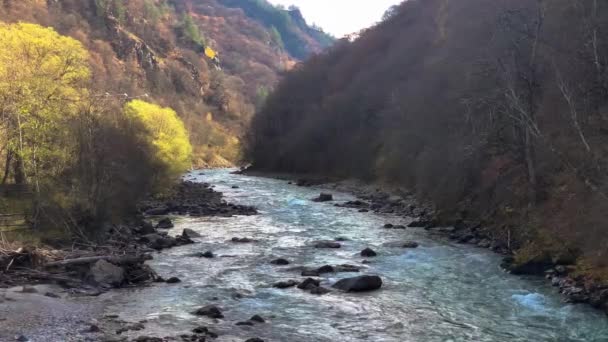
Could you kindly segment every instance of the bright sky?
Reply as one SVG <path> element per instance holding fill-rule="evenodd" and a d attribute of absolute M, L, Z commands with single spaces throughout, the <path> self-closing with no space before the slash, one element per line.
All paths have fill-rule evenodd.
<path fill-rule="evenodd" d="M 403 0 L 268 0 L 274 4 L 281 4 L 287 7 L 291 5 L 295 5 L 300 8 L 304 16 L 309 24 L 316 24 L 321 27 L 327 32 L 339 38 L 350 33 L 357 32 L 361 29 L 368 27 L 379 21 L 382 17 L 384 13 L 390 6 L 401 3 Z"/>

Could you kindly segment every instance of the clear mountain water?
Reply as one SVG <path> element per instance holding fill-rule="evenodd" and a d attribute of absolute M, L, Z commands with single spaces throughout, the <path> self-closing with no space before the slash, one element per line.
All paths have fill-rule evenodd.
<path fill-rule="evenodd" d="M 228 201 L 257 206 L 261 212 L 259 216 L 225 218 L 177 218 L 172 234 L 180 234 L 183 228 L 191 228 L 203 234 L 198 244 L 173 249 L 157 255 L 151 264 L 163 277 L 176 276 L 183 280 L 179 285 L 157 284 L 152 287 L 108 293 L 99 298 L 106 307 L 106 314 L 118 314 L 126 321 L 147 320 L 146 330 L 130 335 L 175 336 L 203 324 L 221 335 L 216 341 L 242 341 L 252 337 L 260 337 L 267 341 L 400 341 L 608 341 L 608 320 L 604 314 L 584 305 L 565 304 L 560 295 L 542 279 L 518 277 L 504 273 L 499 267 L 500 257 L 487 250 L 453 243 L 420 229 L 401 231 L 381 229 L 386 222 L 401 223 L 395 217 L 366 213 L 309 201 L 321 191 L 317 188 L 301 188 L 279 180 L 232 175 L 226 169 L 192 174 L 186 178 L 213 183 Z M 365 267 L 363 273 L 380 275 L 384 281 L 383 290 L 362 294 L 331 293 L 321 297 L 294 288 L 282 290 L 271 288 L 276 281 L 301 278 L 293 266 L 321 266 L 327 264 L 351 264 Z M 216 321 L 191 315 L 191 311 L 208 304 L 216 304 L 224 311 L 225 319 Z M 308 246 L 313 240 L 348 238 L 340 250 L 319 250 Z M 381 246 L 387 241 L 417 240 L 422 247 L 408 250 Z M 256 313 L 267 319 L 267 323 L 248 327 L 235 326 L 236 322 L 246 320 Z M 358 253 L 366 247 L 372 247 L 380 255 L 364 265 Z M 218 257 L 211 259 L 192 258 L 187 254 L 212 250 Z M 328 274 L 322 281 L 327 287 L 340 278 L 356 274 Z M 232 237 L 250 237 L 258 241 L 251 244 L 235 244 L 229 241 Z M 273 266 L 269 262 L 278 256 L 291 260 L 290 266 Z M 338 201 L 354 199 L 349 194 L 333 193 Z"/>

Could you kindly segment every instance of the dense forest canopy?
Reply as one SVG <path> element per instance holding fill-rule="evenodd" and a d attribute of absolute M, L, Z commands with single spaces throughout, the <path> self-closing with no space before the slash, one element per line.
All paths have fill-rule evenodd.
<path fill-rule="evenodd" d="M 286 21 L 278 28 L 261 21 L 251 12 L 239 6 L 227 6 L 216 0 L 67 0 L 50 1 L 29 0 L 4 0 L 0 5 L 0 186 L 18 186 L 28 193 L 28 200 L 0 197 L 0 211 L 15 210 L 25 212 L 27 220 L 36 226 L 68 226 L 74 228 L 116 219 L 133 210 L 137 200 L 152 193 L 165 191 L 186 170 L 192 167 L 226 167 L 238 163 L 241 157 L 241 136 L 256 108 L 276 84 L 281 73 L 293 67 L 298 58 L 305 58 L 331 43 L 330 37 L 320 33 L 302 21 Z M 295 34 L 286 43 L 300 54 L 296 57 L 283 45 L 281 35 L 287 31 Z M 276 14 L 284 11 L 258 1 Z"/>
<path fill-rule="evenodd" d="M 608 155 L 608 39 L 608 3 L 594 0 L 521 0 L 487 1 L 409 0 L 388 12 L 384 21 L 352 42 L 343 39 L 328 51 L 299 66 L 287 75 L 253 120 L 247 144 L 247 155 L 258 169 L 364 178 L 400 184 L 435 202 L 443 222 L 477 221 L 490 234 L 519 250 L 518 259 L 557 258 L 566 251 L 579 257 L 579 267 L 591 264 L 605 268 L 607 246 L 608 182 L 606 178 Z"/>

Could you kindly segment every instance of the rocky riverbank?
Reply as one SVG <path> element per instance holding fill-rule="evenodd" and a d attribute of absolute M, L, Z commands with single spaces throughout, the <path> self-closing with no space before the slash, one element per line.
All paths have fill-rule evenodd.
<path fill-rule="evenodd" d="M 97 317 L 97 309 L 78 304 L 77 298 L 84 296 L 97 296 L 113 289 L 136 286 L 143 286 L 160 282 L 171 284 L 180 283 L 179 278 L 168 275 L 166 279 L 156 274 L 145 262 L 164 249 L 195 243 L 193 238 L 198 236 L 194 231 L 186 229 L 179 236 L 170 236 L 166 231 L 174 226 L 170 215 L 209 216 L 255 215 L 257 211 L 252 207 L 228 203 L 222 199 L 222 194 L 213 190 L 210 185 L 184 181 L 169 195 L 142 202 L 138 213 L 123 224 L 106 226 L 102 237 L 95 242 L 80 238 L 73 241 L 68 248 L 54 248 L 46 246 L 30 247 L 5 244 L 0 251 L 0 282 L 0 340 L 29 341 L 34 338 L 39 340 L 61 320 L 62 329 L 67 329 L 66 336 L 75 341 L 91 340 L 91 334 L 100 332 L 99 323 L 92 317 Z M 135 325 L 105 317 L 102 323 L 117 333 L 102 337 L 103 341 L 123 340 L 118 332 L 133 330 L 143 324 Z M 179 341 L 204 341 L 209 334 L 193 332 L 187 339 L 180 337 Z M 136 341 L 157 341 L 143 338 Z M 51 319 L 46 315 L 55 315 L 57 319 Z M 35 336 L 26 336 L 28 331 Z"/>
<path fill-rule="evenodd" d="M 337 203 L 330 199 L 331 194 L 327 190 L 316 199 L 326 198 L 328 203 L 362 212 L 371 212 L 395 215 L 402 218 L 411 219 L 407 226 L 387 223 L 384 229 L 424 229 L 448 238 L 458 243 L 471 245 L 491 250 L 504 256 L 504 260 L 501 266 L 508 272 L 518 275 L 531 275 L 544 277 L 564 295 L 564 300 L 571 303 L 586 303 L 608 314 L 608 284 L 600 282 L 580 271 L 575 264 L 576 256 L 563 252 L 558 258 L 542 252 L 537 256 L 523 260 L 516 258 L 509 233 L 496 234 L 496 230 L 489 227 L 491 223 L 464 219 L 460 217 L 449 219 L 441 216 L 432 203 L 419 200 L 414 194 L 404 189 L 396 188 L 390 185 L 370 184 L 353 180 L 343 180 L 321 176 L 305 176 L 268 173 L 244 170 L 244 174 L 281 179 L 293 185 L 302 186 L 320 186 L 325 189 L 352 193 L 359 200 Z"/>

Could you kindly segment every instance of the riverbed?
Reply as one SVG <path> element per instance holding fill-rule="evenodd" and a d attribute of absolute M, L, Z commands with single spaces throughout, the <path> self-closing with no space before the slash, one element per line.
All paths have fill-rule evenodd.
<path fill-rule="evenodd" d="M 565 303 L 558 291 L 541 278 L 516 276 L 505 273 L 499 266 L 501 257 L 486 249 L 457 244 L 423 229 L 389 230 L 382 228 L 386 223 L 408 225 L 410 219 L 338 207 L 333 204 L 355 199 L 348 193 L 332 190 L 334 202 L 318 203 L 310 200 L 326 190 L 321 187 L 299 187 L 282 180 L 231 174 L 229 170 L 209 170 L 188 174 L 185 179 L 213 184 L 228 202 L 256 206 L 261 214 L 253 216 L 221 217 L 172 217 L 176 226 L 169 233 L 177 236 L 187 227 L 201 234 L 196 244 L 170 249 L 154 255 L 150 264 L 163 278 L 178 277 L 182 282 L 174 284 L 158 283 L 149 286 L 111 291 L 97 297 L 65 298 L 58 303 L 44 299 L 35 314 L 14 315 L 11 334 L 21 332 L 33 341 L 81 341 L 83 335 L 92 342 L 101 339 L 100 334 L 72 333 L 94 322 L 106 330 L 141 322 L 146 329 L 124 332 L 119 338 L 133 339 L 141 336 L 176 337 L 203 325 L 218 334 L 217 342 L 242 341 L 255 337 L 274 342 L 380 341 L 384 342 L 513 341 L 608 341 L 608 320 L 604 314 L 588 306 Z M 300 268 L 344 264 L 361 267 L 361 274 L 377 275 L 383 278 L 382 290 L 358 294 L 335 291 L 324 295 L 316 295 L 296 288 L 280 289 L 272 287 L 276 282 L 291 280 L 301 281 Z M 224 319 L 213 319 L 192 315 L 193 310 L 212 304 L 217 306 L 224 312 Z M 321 285 L 328 288 L 339 279 L 358 275 L 354 273 L 328 273 L 321 276 Z M 316 240 L 344 240 L 340 249 L 318 249 L 311 246 Z M 396 241 L 416 241 L 421 245 L 413 250 L 389 246 Z M 246 321 L 254 315 L 262 316 L 267 322 L 236 326 L 237 322 Z M 375 258 L 362 258 L 359 253 L 368 246 L 378 253 Z M 77 326 L 52 321 L 56 315 L 77 321 Z M 209 259 L 191 255 L 210 250 L 217 257 Z M 281 267 L 270 263 L 276 258 L 285 258 L 291 263 Z M 233 237 L 254 239 L 252 243 L 233 243 Z M 27 307 L 27 301 L 16 301 L 16 311 Z M 20 317 L 29 323 L 22 329 L 18 323 Z M 110 321 L 122 322 L 113 327 Z"/>
<path fill-rule="evenodd" d="M 150 265 L 162 276 L 178 276 L 183 283 L 157 285 L 145 288 L 110 292 L 97 299 L 109 315 L 116 314 L 126 321 L 146 320 L 146 330 L 135 332 L 130 336 L 176 336 L 202 324 L 220 335 L 217 341 L 243 341 L 254 336 L 269 341 L 599 341 L 608 341 L 608 320 L 604 314 L 587 306 L 564 303 L 561 295 L 542 278 L 512 276 L 499 269 L 500 257 L 485 249 L 456 244 L 421 229 L 393 230 L 382 229 L 385 223 L 408 224 L 406 219 L 337 207 L 332 204 L 354 199 L 350 194 L 334 192 L 335 203 L 316 203 L 310 200 L 319 194 L 320 188 L 298 187 L 281 180 L 230 174 L 227 169 L 188 174 L 187 179 L 210 183 L 225 194 L 226 201 L 257 206 L 260 215 L 226 218 L 176 218 L 176 226 L 171 233 L 178 234 L 186 227 L 202 234 L 198 244 L 173 249 L 157 255 Z M 271 287 L 277 281 L 302 279 L 296 266 L 317 267 L 327 265 L 351 264 L 362 267 L 362 273 L 382 276 L 384 283 L 381 290 L 362 294 L 334 292 L 320 296 L 294 288 L 283 290 Z M 225 318 L 218 321 L 194 316 L 190 312 L 212 303 L 223 310 Z M 340 237 L 346 239 L 340 249 L 314 249 L 310 243 L 319 240 L 333 240 Z M 385 247 L 386 242 L 413 240 L 421 244 L 415 249 Z M 268 322 L 249 326 L 235 326 L 237 322 L 244 321 L 257 313 Z M 340 278 L 352 276 L 349 272 L 322 276 L 322 285 L 329 286 Z M 365 264 L 358 252 L 367 247 L 374 249 L 379 255 Z M 211 259 L 189 257 L 193 252 L 211 251 L 218 257 Z M 269 261 L 280 257 L 291 261 L 288 266 L 274 266 Z M 254 238 L 254 243 L 236 244 L 230 240 L 234 237 Z"/>

